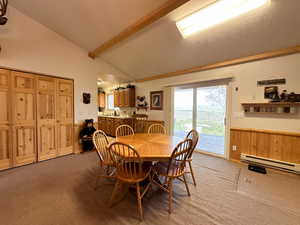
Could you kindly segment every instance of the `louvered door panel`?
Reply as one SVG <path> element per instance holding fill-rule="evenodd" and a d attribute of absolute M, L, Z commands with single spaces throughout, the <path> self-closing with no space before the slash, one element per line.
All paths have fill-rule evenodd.
<path fill-rule="evenodd" d="M 58 78 L 56 84 L 57 85 L 56 106 L 57 126 L 56 124 L 58 139 L 57 137 L 58 145 L 58 155 L 66 155 L 74 152 L 73 149 L 73 135 L 74 137 L 73 130 L 74 132 L 73 125 L 73 81 L 63 80 Z"/>
<path fill-rule="evenodd" d="M 54 78 L 39 76 L 37 79 L 37 124 L 38 142 L 37 140 L 38 148 L 38 160 L 40 161 L 49 159 L 57 157 L 57 152 L 56 129 L 56 116 L 55 112 L 56 98 L 56 83 Z"/>

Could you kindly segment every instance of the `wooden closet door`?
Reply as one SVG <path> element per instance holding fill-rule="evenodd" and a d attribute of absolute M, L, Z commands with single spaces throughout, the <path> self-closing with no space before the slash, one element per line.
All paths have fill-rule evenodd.
<path fill-rule="evenodd" d="M 1 105 L 0 114 L 0 170 L 10 168 L 12 165 L 12 151 L 11 146 L 12 142 L 11 137 L 11 123 L 10 125 L 11 118 L 11 114 L 10 109 L 11 111 L 10 100 L 10 71 L 6 70 L 0 69 L 0 101 Z"/>
<path fill-rule="evenodd" d="M 54 78 L 39 76 L 37 79 L 37 132 L 38 160 L 41 161 L 57 157 L 56 137 L 57 139 L 56 130 L 56 118 L 55 114 L 56 96 L 56 83 Z"/>
<path fill-rule="evenodd" d="M 69 80 L 57 79 L 57 93 L 56 97 L 57 105 L 56 109 L 57 113 L 57 131 L 58 151 L 58 155 L 64 155 L 68 154 L 73 153 L 73 126 L 73 81 Z"/>
<path fill-rule="evenodd" d="M 12 106 L 13 138 L 13 165 L 18 166 L 28 164 L 36 161 L 37 156 L 36 145 L 36 98 L 36 79 L 34 75 L 18 72 L 12 72 L 12 100 L 13 108 Z"/>

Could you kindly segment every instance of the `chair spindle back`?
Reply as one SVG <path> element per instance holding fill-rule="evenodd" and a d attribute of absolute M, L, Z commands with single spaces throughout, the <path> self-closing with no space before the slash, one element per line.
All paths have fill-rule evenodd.
<path fill-rule="evenodd" d="M 164 126 L 160 124 L 153 124 L 149 127 L 148 132 L 148 134 L 166 134 L 166 130 Z"/>
<path fill-rule="evenodd" d="M 128 125 L 119 125 L 121 126 L 117 127 L 116 132 L 116 137 L 123 136 L 134 135 L 134 131 L 132 127 Z"/>
<path fill-rule="evenodd" d="M 119 142 L 113 142 L 109 147 L 109 151 L 111 155 L 112 160 L 115 164 L 117 169 L 117 175 L 121 177 L 127 179 L 135 178 L 144 176 L 143 175 L 142 164 L 143 162 L 140 157 L 138 153 L 132 146 Z"/>
<path fill-rule="evenodd" d="M 197 131 L 193 129 L 194 130 L 192 130 L 187 134 L 186 139 L 191 139 L 193 142 L 192 149 L 189 155 L 188 154 L 188 158 L 191 158 L 194 151 L 198 143 L 199 139 L 199 135 Z"/>
<path fill-rule="evenodd" d="M 107 148 L 109 143 L 108 139 L 104 131 L 100 130 L 99 130 L 95 132 L 94 131 L 93 138 L 93 142 L 96 148 L 97 153 L 101 161 L 105 163 L 110 161 L 110 155 Z"/>
<path fill-rule="evenodd" d="M 185 172 L 186 160 L 192 148 L 193 143 L 191 139 L 185 139 L 185 140 L 181 142 L 177 145 L 173 151 L 170 159 L 169 162 L 167 174 L 171 174 L 170 173 L 171 170 L 172 172 L 171 176 L 176 177 L 180 176 Z"/>

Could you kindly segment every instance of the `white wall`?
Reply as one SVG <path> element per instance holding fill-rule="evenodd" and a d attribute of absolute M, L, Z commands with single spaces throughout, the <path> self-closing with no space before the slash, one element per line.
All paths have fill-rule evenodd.
<path fill-rule="evenodd" d="M 286 78 L 287 82 L 286 85 L 280 85 L 279 87 L 280 91 L 285 89 L 289 92 L 293 92 L 300 93 L 300 54 L 297 54 L 269 59 L 233 66 L 207 71 L 193 73 L 180 76 L 157 80 L 141 83 L 137 83 L 137 95 L 146 95 L 149 102 L 149 92 L 152 91 L 163 90 L 164 86 L 169 86 L 200 81 L 217 79 L 228 76 L 233 76 L 233 80 L 231 83 L 231 96 L 230 96 L 232 104 L 230 106 L 231 118 L 231 127 L 248 128 L 296 131 L 300 132 L 300 118 L 299 113 L 295 116 L 280 115 L 276 116 L 265 115 L 255 116 L 245 116 L 241 104 L 245 102 L 264 102 L 266 101 L 263 96 L 264 91 L 264 87 L 257 87 L 257 81 L 260 80 L 279 78 Z M 151 119 L 167 120 L 169 114 L 164 111 L 150 111 L 149 115 Z M 235 91 L 236 86 L 239 90 Z M 170 99 L 166 99 L 166 101 L 170 101 Z M 300 111 L 300 106 L 297 110 Z"/>
<path fill-rule="evenodd" d="M 18 11 L 14 7 L 9 7 L 8 12 L 8 24 L 0 27 L 0 44 L 2 48 L 0 55 L 0 67 L 7 67 L 22 70 L 36 72 L 63 77 L 73 78 L 75 85 L 75 122 L 88 118 L 97 119 L 97 88 L 96 79 L 102 74 L 112 74 L 116 76 L 126 76 L 108 64 L 99 59 L 95 60 L 90 59 L 87 55 L 87 51 L 80 48 L 51 30 Z M 92 96 L 92 103 L 88 105 L 82 104 L 82 92 L 90 92 Z"/>

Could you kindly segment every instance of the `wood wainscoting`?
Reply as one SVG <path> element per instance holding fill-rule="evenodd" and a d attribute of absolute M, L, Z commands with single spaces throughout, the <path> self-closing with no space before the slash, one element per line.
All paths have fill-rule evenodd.
<path fill-rule="evenodd" d="M 241 153 L 277 160 L 294 163 L 300 163 L 300 133 L 293 132 L 279 131 L 265 130 L 253 129 L 235 128 L 231 128 L 230 143 L 230 160 L 240 160 Z M 233 146 L 236 146 L 236 151 L 233 151 Z"/>

